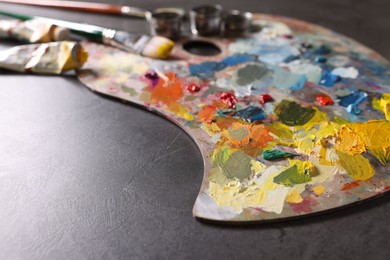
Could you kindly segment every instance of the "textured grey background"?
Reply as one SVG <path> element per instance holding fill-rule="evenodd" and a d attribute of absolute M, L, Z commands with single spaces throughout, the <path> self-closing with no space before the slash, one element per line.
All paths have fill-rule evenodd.
<path fill-rule="evenodd" d="M 0 259 L 218 259 L 389 259 L 390 209 L 389 196 L 336 212 L 288 222 L 240 227 L 219 226 L 200 223 L 192 217 L 192 207 L 202 180 L 202 160 L 196 146 L 188 136 L 176 126 L 146 111 L 93 94 L 71 75 L 59 77 L 23 75 L 0 71 Z M 290 16 L 320 24 L 356 39 L 390 59 L 390 0 L 357 1 L 349 0 L 297 0 L 221 1 L 225 7 Z M 105 16 L 18 6 L 9 4 L 0 4 L 0 9 L 90 23 L 114 28 L 145 32 L 146 25 L 141 21 Z M 164 6 L 179 6 L 187 8 L 209 2 L 205 0 L 191 1 L 134 0 L 113 2 L 130 4 L 151 9 Z M 11 45 L 3 42 L 1 48 Z"/>

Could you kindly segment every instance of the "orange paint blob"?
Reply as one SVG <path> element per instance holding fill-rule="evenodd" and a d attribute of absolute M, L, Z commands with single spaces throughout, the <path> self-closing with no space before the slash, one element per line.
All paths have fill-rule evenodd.
<path fill-rule="evenodd" d="M 214 117 L 215 113 L 217 109 L 218 108 L 213 105 L 209 105 L 202 107 L 202 108 L 198 113 L 198 117 L 200 122 L 207 123 L 211 123 Z"/>
<path fill-rule="evenodd" d="M 154 102 L 161 102 L 165 104 L 169 104 L 170 103 L 178 100 L 183 97 L 183 82 L 181 79 L 177 78 L 175 73 L 168 73 L 164 75 L 169 79 L 167 81 L 160 79 L 156 87 L 155 88 L 150 90 L 151 94 L 151 101 Z"/>
<path fill-rule="evenodd" d="M 272 141 L 273 139 L 268 129 L 262 124 L 248 124 L 237 122 L 233 122 L 231 126 L 223 132 L 222 136 L 225 141 L 230 147 L 239 149 L 244 152 L 250 155 L 258 155 L 262 149 L 266 146 L 268 142 Z"/>

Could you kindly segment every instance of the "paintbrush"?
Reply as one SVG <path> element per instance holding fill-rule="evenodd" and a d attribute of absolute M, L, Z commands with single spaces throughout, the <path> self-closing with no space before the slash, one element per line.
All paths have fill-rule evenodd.
<path fill-rule="evenodd" d="M 132 16 L 135 17 L 145 18 L 149 12 L 149 11 L 141 8 L 126 6 L 98 3 L 71 1 L 45 0 L 33 0 L 35 1 L 27 0 L 0 0 L 0 2 L 29 5 L 45 7 L 54 8 L 58 8 L 68 10 L 80 11 L 85 12 L 98 13 L 116 15 Z"/>
<path fill-rule="evenodd" d="M 89 39 L 101 41 L 105 44 L 130 52 L 137 53 L 147 57 L 163 59 L 169 56 L 175 44 L 169 39 L 159 36 L 137 35 L 122 31 L 86 24 L 77 23 L 43 17 L 31 16 L 3 11 L 0 10 L 0 15 L 2 15 L 22 20 L 27 20 L 36 19 L 45 21 L 51 24 L 69 29 L 72 33 L 83 36 Z"/>

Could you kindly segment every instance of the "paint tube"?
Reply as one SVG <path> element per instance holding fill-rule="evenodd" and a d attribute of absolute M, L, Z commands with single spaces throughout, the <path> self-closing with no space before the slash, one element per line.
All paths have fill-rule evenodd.
<path fill-rule="evenodd" d="M 86 51 L 82 48 L 80 44 L 76 42 L 64 41 L 60 42 L 56 42 L 37 44 L 33 44 L 18 46 L 6 50 L 0 51 L 0 68 L 21 72 L 28 72 L 40 74 L 59 74 L 66 71 L 80 68 L 87 59 L 88 56 Z"/>
<path fill-rule="evenodd" d="M 70 32 L 68 29 L 54 25 L 42 20 L 35 19 L 31 20 L 24 21 L 20 20 L 0 20 L 0 39 L 14 39 L 30 43 L 48 42 L 55 41 L 59 41 L 68 40 L 70 37 Z"/>

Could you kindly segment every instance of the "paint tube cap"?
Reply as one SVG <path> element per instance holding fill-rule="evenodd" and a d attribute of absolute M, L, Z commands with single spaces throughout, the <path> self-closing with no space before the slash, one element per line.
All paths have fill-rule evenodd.
<path fill-rule="evenodd" d="M 52 33 L 52 40 L 55 41 L 60 41 L 69 40 L 70 38 L 70 32 L 67 28 L 61 27 L 55 27 Z"/>

